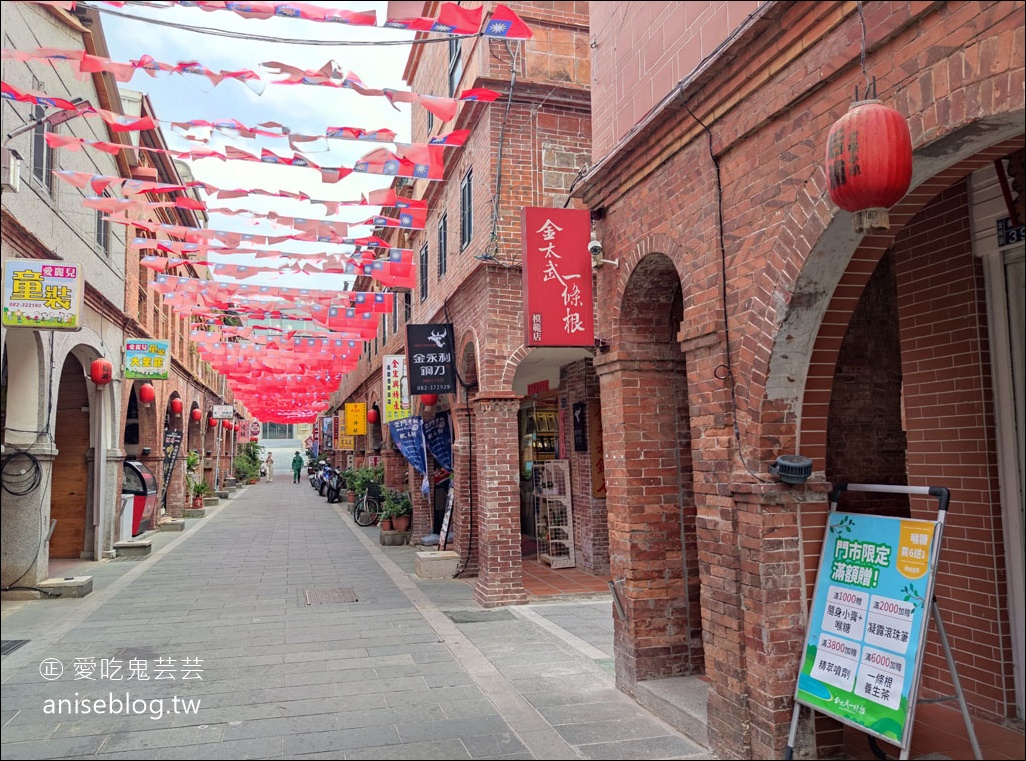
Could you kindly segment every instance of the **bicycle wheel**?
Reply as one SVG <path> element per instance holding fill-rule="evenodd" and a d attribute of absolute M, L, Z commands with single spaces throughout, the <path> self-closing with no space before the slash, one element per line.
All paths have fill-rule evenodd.
<path fill-rule="evenodd" d="M 366 527 L 373 525 L 378 520 L 379 506 L 378 501 L 373 498 L 365 496 L 359 500 L 355 514 L 355 521 L 359 526 Z"/>

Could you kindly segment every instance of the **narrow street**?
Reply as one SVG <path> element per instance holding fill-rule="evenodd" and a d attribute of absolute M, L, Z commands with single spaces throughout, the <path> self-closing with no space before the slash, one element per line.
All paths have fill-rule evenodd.
<path fill-rule="evenodd" d="M 474 605 L 472 585 L 461 580 L 423 581 L 414 574 L 417 547 L 380 547 L 377 527 L 357 528 L 342 505 L 329 505 L 304 482 L 293 486 L 290 475 L 278 471 L 274 483 L 249 485 L 177 533 L 155 533 L 150 557 L 78 564 L 73 573 L 93 576 L 94 592 L 85 598 L 3 603 L 3 640 L 28 640 L 2 657 L 2 758 L 524 758 L 711 758 L 707 749 L 670 728 L 613 686 L 610 598 L 587 598 L 489 611 Z"/>

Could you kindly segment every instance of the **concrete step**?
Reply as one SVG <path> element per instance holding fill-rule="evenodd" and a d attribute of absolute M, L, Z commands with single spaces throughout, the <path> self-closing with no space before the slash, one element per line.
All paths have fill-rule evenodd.
<path fill-rule="evenodd" d="M 703 746 L 708 748 L 707 713 L 708 683 L 698 677 L 675 677 L 638 682 L 635 688 L 635 698 L 639 704 L 683 733 Z"/>

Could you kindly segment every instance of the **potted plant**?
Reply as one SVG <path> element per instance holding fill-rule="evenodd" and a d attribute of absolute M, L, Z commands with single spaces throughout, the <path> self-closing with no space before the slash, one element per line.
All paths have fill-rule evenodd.
<path fill-rule="evenodd" d="M 212 493 L 211 487 L 205 481 L 199 480 L 192 484 L 191 490 L 192 500 L 192 509 L 202 509 L 204 506 L 204 501 L 207 496 Z"/>
<path fill-rule="evenodd" d="M 410 498 L 406 493 L 391 489 L 387 489 L 384 496 L 383 505 L 384 514 L 391 519 L 392 528 L 397 531 L 408 531 L 412 518 L 412 503 Z"/>
<path fill-rule="evenodd" d="M 185 465 L 186 493 L 189 500 L 195 503 L 194 494 L 195 484 L 201 480 L 199 473 L 200 458 L 199 453 L 195 450 L 188 450 L 186 454 Z"/>

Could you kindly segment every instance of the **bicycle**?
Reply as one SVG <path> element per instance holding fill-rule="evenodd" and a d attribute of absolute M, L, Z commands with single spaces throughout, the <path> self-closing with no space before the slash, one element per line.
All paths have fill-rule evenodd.
<path fill-rule="evenodd" d="M 375 483 L 370 483 L 363 494 L 355 502 L 353 508 L 353 519 L 360 527 L 366 527 L 376 524 L 381 510 L 381 500 L 380 487 Z"/>

